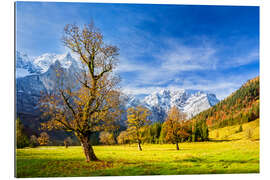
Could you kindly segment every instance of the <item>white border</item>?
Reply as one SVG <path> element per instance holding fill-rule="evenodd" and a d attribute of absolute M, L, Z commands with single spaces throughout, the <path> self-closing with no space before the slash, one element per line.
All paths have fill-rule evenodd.
<path fill-rule="evenodd" d="M 40 0 L 37 1 L 43 2 L 83 2 L 105 3 L 123 3 L 142 4 L 184 4 L 189 5 L 187 4 L 204 5 L 229 5 L 229 6 L 233 5 L 246 6 L 246 5 L 251 6 L 260 6 L 258 5 L 262 4 L 262 0 L 164 0 L 166 1 L 158 0 L 77 0 L 79 1 L 73 0 Z M 38 0 L 23 0 L 24 1 L 36 1 Z"/>
<path fill-rule="evenodd" d="M 229 5 L 260 6 L 260 22 L 261 26 L 260 43 L 260 62 L 261 96 L 260 100 L 261 104 L 261 153 L 260 162 L 261 160 L 260 174 L 244 174 L 222 175 L 192 175 L 170 176 L 132 176 L 110 177 L 90 177 L 74 178 L 77 179 L 130 179 L 165 179 L 163 178 L 176 179 L 182 178 L 191 179 L 220 179 L 258 179 L 256 178 L 263 179 L 270 175 L 269 170 L 269 136 L 270 120 L 269 116 L 270 100 L 269 96 L 270 92 L 269 86 L 270 82 L 269 77 L 270 67 L 269 63 L 270 41 L 270 27 L 269 29 L 270 5 L 269 0 L 169 0 L 165 1 L 159 0 L 104 0 L 100 1 L 96 0 L 81 0 L 78 2 L 98 2 L 121 3 L 131 3 L 164 4 L 189 4 L 212 5 Z M 14 76 L 14 54 L 14 0 L 2 0 L 0 5 L 1 31 L 1 39 L 0 44 L 1 54 L 0 59 L 1 75 L 1 108 L 1 114 L 0 118 L 1 124 L 1 161 L 0 172 L 1 179 L 14 179 L 14 139 Z M 55 0 L 58 2 L 76 2 L 78 1 L 62 0 Z M 75 179 L 73 178 L 56 178 L 59 179 Z M 34 178 L 38 180 L 42 178 Z M 53 0 L 47 0 L 48 2 Z"/>

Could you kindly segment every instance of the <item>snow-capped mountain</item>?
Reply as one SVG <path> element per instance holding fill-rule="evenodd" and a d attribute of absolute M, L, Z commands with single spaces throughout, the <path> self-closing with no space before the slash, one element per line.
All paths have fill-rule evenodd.
<path fill-rule="evenodd" d="M 219 102 L 214 93 L 213 94 L 198 90 L 188 90 L 182 89 L 178 90 L 164 89 L 162 90 L 153 92 L 142 99 L 139 99 L 134 96 L 130 95 L 123 95 L 123 101 L 125 105 L 125 109 L 130 107 L 134 107 L 140 105 L 147 107 L 152 113 L 150 118 L 152 122 L 160 121 L 161 122 L 165 121 L 168 112 L 174 105 L 181 111 L 187 114 L 188 119 L 209 108 Z"/>
<path fill-rule="evenodd" d="M 163 90 L 154 92 L 143 99 L 142 102 L 147 107 L 152 110 L 152 114 L 154 121 L 157 118 L 164 120 L 165 115 L 164 117 L 163 113 L 167 113 L 173 106 L 175 106 L 181 111 L 187 114 L 188 118 L 190 118 L 203 111 L 209 108 L 219 102 L 219 101 L 214 94 L 207 93 L 199 90 L 187 90 L 183 89 L 179 90 L 171 90 L 165 89 Z"/>
<path fill-rule="evenodd" d="M 73 65 L 77 67 L 78 65 L 78 61 L 75 60 L 75 58 L 73 58 L 69 52 L 68 53 L 59 55 L 55 54 L 51 54 L 47 53 L 42 55 L 35 58 L 34 59 L 33 63 L 41 69 L 41 73 L 47 72 L 51 64 L 54 64 L 57 60 L 62 65 L 60 66 L 66 69 L 69 69 L 70 66 Z"/>
<path fill-rule="evenodd" d="M 72 66 L 77 69 L 80 65 L 80 62 L 75 59 L 69 52 L 64 54 L 56 55 L 58 54 L 52 54 L 46 53 L 40 56 L 36 57 L 28 57 L 26 54 L 16 51 L 16 78 L 27 77 L 25 76 L 41 74 L 47 72 L 52 64 L 53 64 L 57 61 L 60 63 L 62 68 L 69 69 L 71 65 Z"/>
<path fill-rule="evenodd" d="M 31 58 L 27 56 L 27 54 L 16 51 L 16 78 L 24 77 L 27 76 L 36 74 L 40 74 L 41 69 L 34 64 L 32 59 Z"/>
<path fill-rule="evenodd" d="M 43 92 L 49 92 L 55 90 L 59 85 L 61 81 L 66 83 L 64 85 L 74 84 L 76 82 L 74 74 L 77 69 L 78 71 L 78 62 L 72 57 L 70 53 L 67 53 L 63 55 L 55 55 L 45 54 L 36 58 L 30 58 L 25 54 L 16 51 L 16 105 L 18 113 L 31 113 L 35 114 L 35 110 L 37 109 L 37 105 Z M 60 71 L 64 73 L 66 77 L 58 77 L 56 73 Z"/>

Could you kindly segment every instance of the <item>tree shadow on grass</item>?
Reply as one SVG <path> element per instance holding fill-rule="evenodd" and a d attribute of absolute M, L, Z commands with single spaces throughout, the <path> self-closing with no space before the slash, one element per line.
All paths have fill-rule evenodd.
<path fill-rule="evenodd" d="M 210 142 L 231 142 L 241 140 L 240 137 L 239 139 L 225 140 L 212 140 L 214 139 L 207 141 Z"/>
<path fill-rule="evenodd" d="M 222 159 L 217 161 L 213 160 L 211 160 L 204 158 L 194 157 L 190 157 L 188 158 L 175 160 L 174 162 L 185 162 L 202 163 L 208 163 L 206 164 L 215 163 L 224 163 L 228 164 L 237 163 L 241 164 L 246 163 L 259 163 L 259 160 L 249 159 L 251 160 L 226 160 Z"/>
<path fill-rule="evenodd" d="M 248 163 L 259 163 L 259 160 L 255 160 L 251 159 L 252 160 L 220 160 L 217 162 L 231 163 L 229 164 L 234 163 L 241 163 L 239 164 Z"/>
<path fill-rule="evenodd" d="M 206 160 L 198 157 L 190 157 L 188 158 L 175 160 L 174 162 L 179 162 L 177 163 L 186 162 L 201 162 L 199 163 L 204 162 L 206 162 Z"/>
<path fill-rule="evenodd" d="M 164 148 L 164 150 L 162 149 L 161 151 L 172 151 L 179 152 L 188 150 L 192 150 L 192 148 L 179 148 L 179 150 L 178 150 L 175 148 Z"/>

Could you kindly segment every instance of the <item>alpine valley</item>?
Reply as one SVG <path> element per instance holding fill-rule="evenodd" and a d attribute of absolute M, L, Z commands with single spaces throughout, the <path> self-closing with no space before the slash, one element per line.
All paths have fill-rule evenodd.
<path fill-rule="evenodd" d="M 75 74 L 81 67 L 80 62 L 69 53 L 67 53 L 60 55 L 47 53 L 37 57 L 30 57 L 26 54 L 16 51 L 16 109 L 17 117 L 19 117 L 23 123 L 29 134 L 34 133 L 34 129 L 38 129 L 42 121 L 40 109 L 37 107 L 42 94 L 47 92 L 54 91 L 59 83 L 59 77 L 56 73 L 60 70 L 65 73 L 66 77 L 65 82 L 66 85 L 75 81 Z M 171 107 L 176 106 L 182 111 L 186 113 L 188 118 L 190 118 L 207 109 L 213 106 L 219 102 L 215 94 L 213 94 L 199 90 L 193 90 L 183 89 L 179 90 L 167 89 L 161 89 L 163 90 L 156 91 L 141 98 L 137 98 L 137 96 L 126 94 L 122 94 L 123 109 L 135 106 L 142 105 L 148 108 L 152 113 L 151 118 L 151 122 L 164 121 L 167 113 Z M 123 127 L 125 118 L 122 121 Z"/>

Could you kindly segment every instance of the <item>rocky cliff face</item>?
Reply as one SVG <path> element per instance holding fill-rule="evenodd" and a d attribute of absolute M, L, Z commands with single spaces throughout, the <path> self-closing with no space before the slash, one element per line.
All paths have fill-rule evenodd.
<path fill-rule="evenodd" d="M 63 84 L 65 85 L 74 84 L 75 80 L 75 75 L 74 77 L 75 69 L 79 67 L 76 61 L 69 53 L 61 56 L 53 56 L 45 55 L 36 59 L 29 60 L 28 56 L 26 55 L 21 56 L 22 53 L 16 52 L 16 65 L 18 64 L 19 69 L 24 69 L 24 72 L 28 72 L 20 75 L 21 71 L 16 71 L 16 101 L 17 112 L 22 113 L 31 113 L 36 112 L 38 102 L 39 102 L 42 93 L 45 93 L 56 90 L 56 88 Z M 60 72 L 66 76 L 64 77 L 59 77 L 58 72 Z M 43 56 L 48 57 L 54 59 L 47 59 Z M 52 64 L 49 64 L 42 61 L 47 61 Z M 54 57 L 61 57 L 58 59 Z M 16 70 L 18 69 L 17 65 Z"/>
<path fill-rule="evenodd" d="M 147 106 L 146 107 L 151 110 L 152 114 L 151 121 L 164 121 L 169 110 L 175 105 L 178 109 L 187 114 L 187 117 L 190 118 L 203 111 L 209 108 L 219 102 L 219 101 L 214 94 L 207 93 L 199 90 L 187 90 L 183 89 L 179 90 L 175 90 L 163 89 L 164 90 L 154 92 L 148 95 L 143 99 L 139 100 L 133 97 L 130 98 L 130 102 L 127 107 L 139 105 Z"/>
<path fill-rule="evenodd" d="M 51 55 L 47 54 L 40 56 L 36 58 L 30 58 L 25 54 L 18 52 L 16 54 L 16 113 L 21 119 L 26 128 L 29 135 L 36 134 L 40 128 L 40 124 L 43 120 L 41 117 L 41 113 L 38 105 L 43 93 L 54 91 L 62 84 L 65 86 L 69 86 L 70 84 L 74 84 L 75 80 L 74 72 L 78 69 L 78 62 L 68 53 L 61 55 Z M 66 76 L 63 77 L 58 75 L 59 71 Z M 56 133 L 52 133 L 55 135 Z"/>

